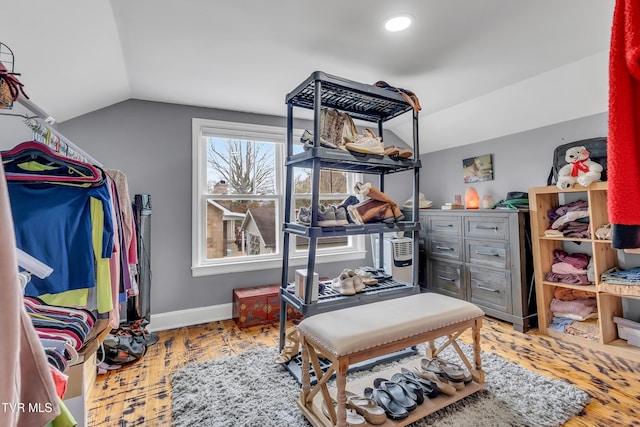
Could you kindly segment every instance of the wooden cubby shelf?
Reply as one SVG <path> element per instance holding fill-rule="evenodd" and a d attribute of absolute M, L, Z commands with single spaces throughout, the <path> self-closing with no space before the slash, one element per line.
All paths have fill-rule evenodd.
<path fill-rule="evenodd" d="M 611 240 L 598 240 L 594 234 L 598 228 L 608 223 L 607 202 L 607 193 L 608 187 L 606 182 L 596 182 L 585 188 L 578 185 L 568 190 L 560 190 L 556 186 L 534 187 L 529 190 L 534 266 L 538 311 L 539 329 L 541 333 L 560 339 L 576 343 L 586 347 L 596 347 L 611 354 L 633 359 L 640 360 L 640 348 L 628 344 L 619 338 L 614 317 L 623 317 L 622 306 L 622 298 L 634 298 L 633 296 L 619 295 L 600 290 L 601 274 L 618 265 L 618 251 L 611 246 Z M 598 307 L 598 342 L 578 336 L 571 335 L 549 328 L 553 317 L 549 307 L 556 287 L 585 290 L 595 295 Z M 579 199 L 588 201 L 590 238 L 547 237 L 543 234 L 550 224 L 549 211 L 562 205 Z M 562 249 L 569 253 L 581 252 L 590 254 L 593 265 L 595 282 L 590 285 L 578 285 L 545 281 L 546 273 L 550 271 L 553 260 L 553 251 L 557 249 Z"/>

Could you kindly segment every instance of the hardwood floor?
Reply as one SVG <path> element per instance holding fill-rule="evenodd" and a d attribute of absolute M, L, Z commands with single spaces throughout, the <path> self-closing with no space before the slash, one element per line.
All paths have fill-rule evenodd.
<path fill-rule="evenodd" d="M 241 353 L 257 346 L 278 346 L 278 325 L 240 329 L 230 320 L 159 332 L 160 341 L 151 347 L 142 360 L 125 368 L 98 376 L 88 403 L 88 425 L 92 427 L 136 426 L 171 426 L 171 398 L 170 377 L 173 372 L 187 364 Z M 571 427 L 616 426 L 640 426 L 640 363 L 616 357 L 531 332 L 524 334 L 513 331 L 510 324 L 486 317 L 482 331 L 482 349 L 499 355 L 528 369 L 550 377 L 562 379 L 589 393 L 592 399 L 583 412 L 565 424 Z M 470 334 L 466 333 L 461 340 L 470 343 Z M 292 411 L 298 409 L 292 401 Z"/>

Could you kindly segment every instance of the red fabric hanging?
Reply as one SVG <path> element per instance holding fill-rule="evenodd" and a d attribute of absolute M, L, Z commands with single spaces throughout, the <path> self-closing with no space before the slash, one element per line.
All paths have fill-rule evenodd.
<path fill-rule="evenodd" d="M 617 0 L 614 11 L 610 51 L 609 84 L 609 122 L 608 145 L 608 178 L 609 188 L 608 201 L 609 221 L 615 224 L 640 226 L 640 0 Z"/>

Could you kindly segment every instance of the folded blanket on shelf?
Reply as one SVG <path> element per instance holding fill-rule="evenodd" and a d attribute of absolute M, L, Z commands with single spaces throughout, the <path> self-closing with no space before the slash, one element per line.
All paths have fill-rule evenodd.
<path fill-rule="evenodd" d="M 591 237 L 588 224 L 576 221 L 571 221 L 562 225 L 558 228 L 562 233 L 564 237 L 583 238 L 587 239 Z"/>
<path fill-rule="evenodd" d="M 557 317 L 553 316 L 552 321 L 548 326 L 548 328 L 556 331 L 563 332 L 564 332 L 567 327 L 577 321 L 576 320 L 562 317 Z"/>
<path fill-rule="evenodd" d="M 591 258 L 588 254 L 582 253 L 577 253 L 569 254 L 565 251 L 560 249 L 556 249 L 553 253 L 553 263 L 561 262 L 565 262 L 570 264 L 579 269 L 582 269 L 587 267 Z"/>
<path fill-rule="evenodd" d="M 624 296 L 640 296 L 640 284 L 631 282 L 620 281 L 620 283 L 616 283 L 616 278 L 607 278 L 607 274 L 612 271 L 618 269 L 614 268 L 609 270 L 601 275 L 602 280 L 598 286 L 599 291 Z"/>
<path fill-rule="evenodd" d="M 640 267 L 629 268 L 631 269 L 613 271 L 609 273 L 603 273 L 603 278 L 606 274 L 609 278 L 616 278 L 621 280 L 625 280 L 631 282 L 636 282 L 640 283 Z"/>
<path fill-rule="evenodd" d="M 548 213 L 549 218 L 554 221 L 561 217 L 569 212 L 576 211 L 584 211 L 588 210 L 588 202 L 584 200 L 578 200 L 560 206 L 556 208 L 550 210 Z"/>
<path fill-rule="evenodd" d="M 575 221 L 579 219 L 588 217 L 590 213 L 586 210 L 578 210 L 576 211 L 572 211 L 568 212 L 557 219 L 552 223 L 551 228 L 554 229 L 559 229 L 563 225 L 567 223 Z"/>
<path fill-rule="evenodd" d="M 573 274 L 560 274 L 549 272 L 545 276 L 545 280 L 550 282 L 554 282 L 570 284 L 583 285 L 589 285 L 593 284 L 589 281 L 587 274 L 579 274 L 581 275 Z"/>
<path fill-rule="evenodd" d="M 577 268 L 571 264 L 566 262 L 559 262 L 552 264 L 552 272 L 560 274 L 587 274 L 587 270 L 583 268 Z"/>
<path fill-rule="evenodd" d="M 561 313 L 565 315 L 572 315 L 571 318 L 579 319 L 580 318 L 586 319 L 590 314 L 597 312 L 597 302 L 595 298 L 591 298 L 569 301 L 564 301 L 553 298 L 550 304 L 550 309 L 557 317 L 568 317 L 570 316 L 560 316 L 556 313 Z"/>
<path fill-rule="evenodd" d="M 559 300 L 566 301 L 571 301 L 581 299 L 590 298 L 594 298 L 595 294 L 592 292 L 578 289 L 559 287 L 554 288 L 554 298 Z"/>
<path fill-rule="evenodd" d="M 596 342 L 600 342 L 599 335 L 599 326 L 598 319 L 589 319 L 582 321 L 577 321 L 572 323 L 566 327 L 564 332 L 570 335 L 577 336 Z"/>

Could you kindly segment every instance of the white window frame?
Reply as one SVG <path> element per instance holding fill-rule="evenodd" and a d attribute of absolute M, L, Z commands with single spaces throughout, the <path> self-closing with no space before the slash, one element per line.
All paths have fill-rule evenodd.
<path fill-rule="evenodd" d="M 242 257 L 227 257 L 216 259 L 206 259 L 206 207 L 208 199 L 232 199 L 239 196 L 207 194 L 206 135 L 213 136 L 237 138 L 278 143 L 275 152 L 275 165 L 283 165 L 286 154 L 286 128 L 282 127 L 193 118 L 192 125 L 192 277 L 260 270 L 282 268 L 282 256 L 284 233 L 278 232 L 277 253 Z M 350 236 L 351 244 L 343 248 L 317 249 L 316 256 L 316 264 L 355 260 L 361 260 L 366 257 L 364 236 Z M 241 196 L 245 198 L 273 199 L 276 204 L 276 215 L 279 225 L 283 223 L 284 217 L 285 185 L 285 167 L 276 167 L 275 174 L 276 195 Z M 308 251 L 296 250 L 295 237 L 291 235 L 288 255 L 290 267 L 307 265 Z M 300 137 L 302 130 L 294 130 L 294 140 Z M 290 220 L 296 221 L 293 211 Z"/>

